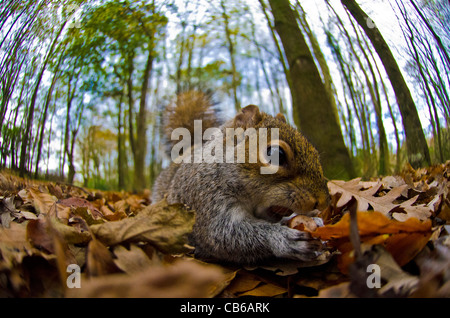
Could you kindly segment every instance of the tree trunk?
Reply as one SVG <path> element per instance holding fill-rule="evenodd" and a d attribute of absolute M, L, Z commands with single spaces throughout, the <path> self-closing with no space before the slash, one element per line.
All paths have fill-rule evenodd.
<path fill-rule="evenodd" d="M 279 59 L 281 63 L 285 74 L 286 80 L 291 91 L 293 91 L 290 73 L 289 69 L 287 65 L 282 51 L 278 40 L 275 33 L 274 27 L 272 24 L 268 15 L 266 6 L 263 0 L 259 0 L 263 12 L 266 18 L 271 34 L 273 40 L 277 49 L 278 55 L 279 55 Z M 284 100 L 278 90 L 278 86 L 276 83 L 275 86 L 279 100 L 280 110 L 281 114 L 286 114 L 283 112 L 284 108 L 282 100 Z M 295 98 L 295 94 L 291 94 L 292 96 L 292 104 L 296 104 Z M 298 128 L 300 128 L 300 123 L 294 117 L 294 121 Z M 274 82 L 276 82 L 276 77 L 275 72 L 272 72 Z"/>
<path fill-rule="evenodd" d="M 126 166 L 127 162 L 126 160 L 125 143 L 125 139 L 124 128 L 125 124 L 122 119 L 122 106 L 124 95 L 123 89 L 120 94 L 118 105 L 118 131 L 117 138 L 118 160 L 117 162 L 118 166 L 118 190 L 122 190 L 126 188 Z"/>
<path fill-rule="evenodd" d="M 48 109 L 52 96 L 54 87 L 58 78 L 59 68 L 64 56 L 64 50 L 60 55 L 58 62 L 54 70 L 53 78 L 52 79 L 51 84 L 47 93 L 42 117 L 42 121 L 38 137 L 38 141 L 37 156 L 35 166 L 35 174 L 34 176 L 37 180 L 39 173 L 39 164 L 40 162 L 43 143 L 45 127 L 45 125 L 47 118 Z"/>
<path fill-rule="evenodd" d="M 339 122 L 339 116 L 337 107 L 336 103 L 334 86 L 329 68 L 324 55 L 321 49 L 318 41 L 315 35 L 311 29 L 306 18 L 306 13 L 303 9 L 299 0 L 297 0 L 296 3 L 298 10 L 296 13 L 299 21 L 311 44 L 312 52 L 320 67 L 324 85 L 326 91 L 329 96 L 330 101 L 336 117 L 336 121 Z"/>
<path fill-rule="evenodd" d="M 147 112 L 146 106 L 148 86 L 149 86 L 149 81 L 152 69 L 153 59 L 153 50 L 152 43 L 149 43 L 149 50 L 143 80 L 141 91 L 139 111 L 136 120 L 137 131 L 136 132 L 136 154 L 134 160 L 134 175 L 133 190 L 137 191 L 141 191 L 146 187 L 145 168 L 144 170 L 145 162 L 145 158 L 147 146 L 147 138 L 146 134 L 147 130 L 146 124 Z"/>
<path fill-rule="evenodd" d="M 415 168 L 426 165 L 430 165 L 431 161 L 426 141 L 415 105 L 408 87 L 404 79 L 400 69 L 390 49 L 379 31 L 376 27 L 369 27 L 367 22 L 370 18 L 367 15 L 359 6 L 355 0 L 341 0 L 341 2 L 349 11 L 367 35 L 380 58 L 388 75 L 395 93 L 400 112 L 402 116 L 402 120 L 404 128 L 408 158 L 409 163 Z"/>
<path fill-rule="evenodd" d="M 241 108 L 239 99 L 237 94 L 237 90 L 239 83 L 238 79 L 238 75 L 236 67 L 235 56 L 235 50 L 233 41 L 231 37 L 231 31 L 229 28 L 229 23 L 228 16 L 226 12 L 225 1 L 221 0 L 220 4 L 222 9 L 222 16 L 224 20 L 225 34 L 227 41 L 228 46 L 228 50 L 230 57 L 231 68 L 232 76 L 232 81 L 231 86 L 232 84 L 233 95 L 235 106 L 236 113 L 237 111 L 238 113 Z"/>
<path fill-rule="evenodd" d="M 300 123 L 300 130 L 318 150 L 321 155 L 321 160 L 324 170 L 324 174 L 329 178 L 347 179 L 354 177 L 354 169 L 344 142 L 341 130 L 336 118 L 329 95 L 327 93 L 313 58 L 301 31 L 298 26 L 294 13 L 290 6 L 289 0 L 269 0 L 275 23 L 275 29 L 281 40 L 289 67 L 292 84 L 291 93 L 293 97 L 293 114 L 295 121 Z"/>
<path fill-rule="evenodd" d="M 127 57 L 127 86 L 128 112 L 128 118 L 129 140 L 130 146 L 132 153 L 134 159 L 136 155 L 136 145 L 133 125 L 134 115 L 134 109 L 133 86 L 133 78 L 134 64 L 133 66 L 134 52 Z"/>
<path fill-rule="evenodd" d="M 37 78 L 35 86 L 28 111 L 28 115 L 26 121 L 26 125 L 22 141 L 21 150 L 19 172 L 20 176 L 24 176 L 26 171 L 27 163 L 27 158 L 29 141 L 33 122 L 35 106 L 40 84 L 44 73 L 51 56 L 52 56 L 54 49 L 58 39 L 64 28 L 67 21 L 65 21 L 61 26 L 50 47 Z"/>

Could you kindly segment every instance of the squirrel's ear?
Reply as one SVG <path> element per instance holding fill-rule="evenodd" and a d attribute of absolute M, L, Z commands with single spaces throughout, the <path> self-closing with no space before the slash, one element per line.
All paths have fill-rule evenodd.
<path fill-rule="evenodd" d="M 282 121 L 282 122 L 287 123 L 287 121 L 284 115 L 280 113 L 278 113 L 275 118 Z"/>
<path fill-rule="evenodd" d="M 245 107 L 236 115 L 236 116 L 234 120 L 234 126 L 237 127 L 241 127 L 245 129 L 254 126 L 262 120 L 262 116 L 260 112 L 258 107 L 254 105 L 249 105 Z"/>

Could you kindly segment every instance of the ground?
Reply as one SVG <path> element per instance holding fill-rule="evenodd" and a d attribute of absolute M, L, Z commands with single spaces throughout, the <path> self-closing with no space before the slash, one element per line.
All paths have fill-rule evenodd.
<path fill-rule="evenodd" d="M 66 184 L 23 179 L 5 171 L 0 174 L 0 297 L 241 297 L 246 296 L 289 297 L 450 297 L 450 162 L 441 165 L 415 170 L 408 166 L 401 174 L 367 181 L 356 179 L 349 181 L 331 180 L 328 185 L 332 199 L 331 205 L 323 211 L 317 211 L 316 216 L 294 216 L 286 226 L 310 232 L 312 236 L 323 241 L 325 252 L 314 262 L 307 264 L 280 262 L 257 267 L 242 267 L 202 262 L 192 256 L 193 247 L 188 245 L 187 237 L 195 221 L 195 212 L 182 205 L 168 205 L 164 200 L 152 204 L 149 191 L 138 194 L 92 190 Z"/>

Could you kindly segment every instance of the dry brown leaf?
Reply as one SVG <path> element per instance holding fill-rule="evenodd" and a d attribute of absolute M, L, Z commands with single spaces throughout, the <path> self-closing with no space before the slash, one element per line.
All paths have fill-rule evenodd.
<path fill-rule="evenodd" d="M 418 288 L 411 296 L 414 297 L 429 297 L 437 298 L 450 297 L 450 237 L 447 236 L 447 239 L 439 241 L 435 246 L 436 248 L 432 251 L 428 253 L 422 253 L 419 257 L 418 264 L 420 268 L 421 272 Z"/>
<path fill-rule="evenodd" d="M 372 245 L 380 244 L 384 246 L 393 256 L 396 261 L 402 266 L 408 262 L 421 251 L 429 239 L 432 233 L 430 220 L 422 222 L 414 218 L 410 218 L 403 222 L 390 219 L 380 212 L 357 212 L 357 219 L 359 234 L 361 242 Z M 350 214 L 346 213 L 338 223 L 317 228 L 315 231 L 310 232 L 312 236 L 328 242 L 329 245 L 335 247 L 342 253 L 338 258 L 338 267 L 343 273 L 347 273 L 348 267 L 354 260 L 353 247 L 350 241 Z"/>
<path fill-rule="evenodd" d="M 33 187 L 29 187 L 29 188 L 21 190 L 18 194 L 22 199 L 26 203 L 31 203 L 35 209 L 37 213 L 47 214 L 53 205 L 58 199 L 54 196 L 48 193 L 42 192 L 38 189 Z"/>
<path fill-rule="evenodd" d="M 408 233 L 421 232 L 431 233 L 431 221 L 422 222 L 414 218 L 410 218 L 404 222 L 401 222 L 387 218 L 384 214 L 376 211 L 372 212 L 358 212 L 357 215 L 359 233 L 361 237 L 386 234 L 392 234 L 404 232 Z M 312 236 L 326 241 L 349 237 L 350 227 L 350 216 L 347 212 L 338 223 L 317 228 L 315 231 L 311 232 Z"/>
<path fill-rule="evenodd" d="M 435 205 L 440 196 L 440 193 L 436 194 L 439 190 L 432 188 L 435 190 L 429 190 L 430 194 L 415 192 L 405 183 L 401 184 L 397 178 L 392 177 L 397 181 L 386 182 L 386 178 L 379 182 L 362 182 L 359 177 L 347 182 L 339 180 L 329 181 L 328 186 L 332 197 L 340 196 L 335 205 L 336 208 L 341 208 L 347 205 L 353 198 L 358 202 L 357 211 L 367 211 L 370 207 L 375 210 L 400 221 L 404 221 L 409 218 L 413 217 L 422 220 L 428 219 L 435 210 Z M 435 198 L 427 204 L 415 204 L 419 196 Z M 400 184 L 386 192 L 385 184 L 393 184 Z M 398 202 L 398 197 L 404 197 L 408 200 L 402 202 Z M 407 197 L 412 193 L 420 193 L 411 198 Z"/>
<path fill-rule="evenodd" d="M 391 254 L 379 245 L 372 245 L 363 243 L 361 246 L 363 252 L 357 262 L 351 265 L 349 276 L 350 280 L 349 291 L 353 294 L 359 297 L 404 297 L 409 295 L 416 289 L 419 278 L 404 271 L 393 258 Z M 367 283 L 369 278 L 370 270 L 368 271 L 368 265 L 375 265 L 378 269 L 379 281 L 380 285 L 376 288 L 370 288 Z"/>
<path fill-rule="evenodd" d="M 317 298 L 354 298 L 355 296 L 350 291 L 350 282 L 343 282 L 327 288 L 320 290 L 318 295 Z"/>
<path fill-rule="evenodd" d="M 14 218 L 18 216 L 16 208 L 14 202 L 14 196 L 10 196 L 12 197 L 3 198 L 0 202 L 0 221 L 1 225 L 7 228 L 8 228 L 10 223 Z"/>
<path fill-rule="evenodd" d="M 129 250 L 120 245 L 114 247 L 113 252 L 115 256 L 114 262 L 118 268 L 119 268 L 124 272 L 130 274 L 141 272 L 150 267 L 155 265 L 141 248 L 134 244 L 130 244 Z"/>
<path fill-rule="evenodd" d="M 2 264 L 8 268 L 12 268 L 17 265 L 22 263 L 23 258 L 27 256 L 34 255 L 42 256 L 47 259 L 51 259 L 55 257 L 44 253 L 33 247 L 27 238 L 26 233 L 27 222 L 21 223 L 12 222 L 9 228 L 0 227 L 0 251 Z"/>
<path fill-rule="evenodd" d="M 59 273 L 61 282 L 65 282 L 66 269 L 69 264 L 76 264 L 77 262 L 68 245 L 61 234 L 56 229 L 51 221 L 49 216 L 45 217 L 46 218 L 41 217 L 38 219 L 29 221 L 27 225 L 26 234 L 27 239 L 36 247 L 40 249 L 45 249 L 47 253 L 55 255 L 56 257 L 57 268 Z"/>
<path fill-rule="evenodd" d="M 380 182 L 361 182 L 359 178 L 346 182 L 339 180 L 335 180 L 328 182 L 328 185 L 331 195 L 338 193 L 342 194 L 337 203 L 337 207 L 341 207 L 349 203 L 352 198 L 356 199 L 358 204 L 357 209 L 359 211 L 367 211 L 369 208 L 369 204 L 375 211 L 379 211 L 387 216 L 391 210 L 399 205 L 392 202 L 399 197 L 408 186 L 409 185 L 404 185 L 391 189 L 386 195 L 378 197 L 374 196 L 383 184 Z M 371 186 L 368 189 L 367 186 Z"/>
<path fill-rule="evenodd" d="M 50 218 L 50 221 L 54 230 L 58 232 L 65 241 L 69 244 L 85 244 L 89 242 L 92 238 L 91 234 L 82 227 L 77 227 L 64 224 L 59 219 L 55 218 Z"/>
<path fill-rule="evenodd" d="M 71 208 L 57 203 L 54 203 L 51 207 L 48 213 L 49 216 L 52 217 L 56 218 L 65 224 L 68 224 L 71 213 Z"/>
<path fill-rule="evenodd" d="M 405 221 L 410 218 L 415 218 L 423 221 L 427 219 L 431 216 L 432 213 L 431 208 L 424 204 L 418 205 L 413 205 L 416 201 L 420 195 L 416 195 L 416 196 L 402 203 L 396 208 L 392 209 L 392 217 L 399 221 Z M 396 211 L 403 211 L 401 212 L 394 212 Z"/>
<path fill-rule="evenodd" d="M 272 297 L 287 293 L 287 289 L 270 283 L 261 283 L 260 285 L 253 289 L 246 292 L 240 294 L 239 296 L 246 296 L 265 297 Z"/>
<path fill-rule="evenodd" d="M 226 271 L 222 268 L 216 265 L 200 263 L 193 260 L 180 260 L 169 266 L 154 266 L 133 275 L 121 274 L 110 275 L 91 279 L 82 283 L 81 288 L 69 290 L 66 296 L 71 297 L 96 298 L 108 297 L 121 298 L 181 298 L 194 297 L 198 298 L 213 297 L 220 293 L 234 276 L 233 272 Z"/>
<path fill-rule="evenodd" d="M 39 248 L 44 249 L 49 253 L 54 253 L 53 243 L 53 239 L 50 234 L 48 230 L 48 226 L 45 219 L 40 218 L 38 219 L 29 221 L 26 228 L 26 237 L 35 247 Z"/>
<path fill-rule="evenodd" d="M 166 199 L 163 200 L 140 211 L 136 217 L 132 217 L 118 221 L 95 225 L 90 227 L 95 236 L 107 246 L 118 244 L 126 241 L 141 242 L 149 242 L 161 251 L 165 253 L 181 253 L 191 250 L 187 245 L 187 236 L 192 230 L 195 220 L 195 214 L 192 210 L 188 210 L 185 206 L 180 204 L 168 205 Z"/>
<path fill-rule="evenodd" d="M 92 239 L 89 243 L 87 251 L 87 257 L 86 261 L 87 267 L 87 272 L 91 278 L 93 276 L 98 276 L 110 274 L 118 272 L 118 270 L 114 262 L 112 254 L 107 247 L 103 245 L 100 241 L 96 239 Z"/>
<path fill-rule="evenodd" d="M 71 207 L 74 214 L 83 217 L 88 224 L 95 224 L 103 222 L 103 214 L 90 202 L 82 198 L 76 197 L 71 197 L 66 199 L 58 201 L 59 204 L 67 207 Z"/>
<path fill-rule="evenodd" d="M 238 296 L 243 293 L 252 290 L 258 286 L 261 282 L 261 279 L 260 279 L 254 275 L 251 275 L 245 272 L 243 273 L 239 273 L 237 276 L 230 284 L 226 289 L 225 292 L 234 296 Z"/>

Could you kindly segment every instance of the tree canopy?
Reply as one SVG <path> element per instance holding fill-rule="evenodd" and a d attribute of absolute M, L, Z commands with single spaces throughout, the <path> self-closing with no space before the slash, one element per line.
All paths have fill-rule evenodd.
<path fill-rule="evenodd" d="M 450 39 L 448 35 L 450 10 L 446 1 L 379 1 L 372 3 L 349 1 L 218 1 L 110 1 L 46 0 L 25 3 L 15 0 L 0 3 L 0 58 L 1 62 L 0 103 L 0 165 L 21 174 L 108 189 L 142 190 L 150 187 L 159 172 L 168 162 L 161 123 L 164 109 L 176 100 L 177 94 L 194 89 L 209 95 L 224 120 L 247 104 L 258 104 L 265 112 L 284 114 L 319 150 L 327 177 L 348 179 L 358 175 L 368 178 L 400 171 L 407 161 L 415 168 L 445 161 L 450 158 L 448 123 L 450 116 Z M 396 19 L 384 20 L 382 12 L 387 12 Z"/>

